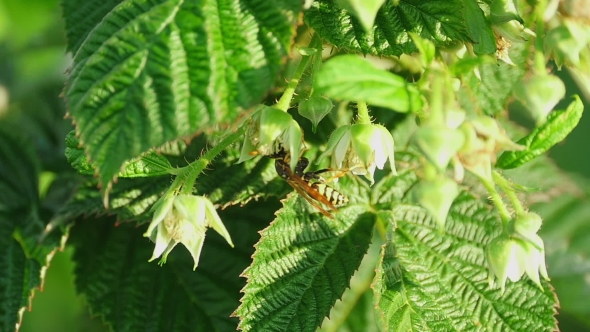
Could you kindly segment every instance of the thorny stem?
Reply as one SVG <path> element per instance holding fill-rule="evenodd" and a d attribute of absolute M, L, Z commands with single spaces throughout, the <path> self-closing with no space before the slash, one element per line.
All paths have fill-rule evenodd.
<path fill-rule="evenodd" d="M 509 212 L 500 195 L 496 189 L 494 182 L 486 178 L 482 177 L 478 177 L 480 181 L 484 186 L 490 195 L 491 198 L 500 215 L 505 230 L 511 218 Z"/>
<path fill-rule="evenodd" d="M 242 138 L 246 129 L 246 126 L 241 126 L 233 133 L 224 138 L 221 142 L 209 150 L 196 161 L 174 172 L 177 176 L 168 190 L 168 192 L 179 192 L 183 194 L 192 195 L 194 185 L 197 178 L 202 172 L 214 159 L 218 155 L 230 145 Z"/>
<path fill-rule="evenodd" d="M 517 216 L 520 216 L 526 214 L 525 210 L 523 206 L 511 186 L 510 182 L 506 179 L 498 172 L 494 171 L 492 175 L 493 175 L 493 179 L 496 183 L 508 197 L 515 211 Z"/>
<path fill-rule="evenodd" d="M 288 85 L 283 94 L 278 102 L 274 107 L 282 110 L 286 112 L 289 107 L 297 86 L 312 56 L 303 55 L 300 62 L 288 84 Z M 316 34 L 314 34 L 310 42 L 310 46 L 312 47 L 319 42 L 321 42 L 320 37 Z"/>
<path fill-rule="evenodd" d="M 369 115 L 369 111 L 366 102 L 359 102 L 357 103 L 358 111 L 358 117 L 356 123 L 361 124 L 371 124 L 371 120 Z"/>

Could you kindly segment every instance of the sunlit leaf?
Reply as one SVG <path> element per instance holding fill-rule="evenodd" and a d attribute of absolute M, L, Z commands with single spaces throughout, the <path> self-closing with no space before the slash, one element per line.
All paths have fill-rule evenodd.
<path fill-rule="evenodd" d="M 111 182 L 123 163 L 167 142 L 193 134 L 204 126 L 233 120 L 238 114 L 238 109 L 248 107 L 257 102 L 270 87 L 289 48 L 299 8 L 297 3 L 290 1 L 270 2 L 259 0 L 234 0 L 229 3 L 153 0 L 125 0 L 112 8 L 90 31 L 74 56 L 74 62 L 65 92 L 70 114 L 76 125 L 76 130 L 91 162 L 97 170 L 100 182 L 105 185 Z M 78 11 L 69 12 L 67 6 L 63 16 L 80 15 Z M 77 28 L 77 25 L 67 25 L 67 31 Z M 231 45 L 232 53 L 226 50 L 227 45 Z"/>
<path fill-rule="evenodd" d="M 450 46 L 459 42 L 471 41 L 463 15 L 463 1 L 458 0 L 446 1 L 422 1 L 416 0 L 386 1 L 377 14 L 373 29 L 367 33 L 359 21 L 344 9 L 337 6 L 335 1 L 331 0 L 313 1 L 311 8 L 305 14 L 304 21 L 322 37 L 337 47 L 366 54 L 393 56 L 398 56 L 402 54 L 410 54 L 417 51 L 409 35 L 410 32 L 414 32 L 423 38 L 431 41 L 438 47 Z"/>
<path fill-rule="evenodd" d="M 539 156 L 549 150 L 551 147 L 560 142 L 576 127 L 581 118 L 584 109 L 582 102 L 578 96 L 575 96 L 575 100 L 570 104 L 566 110 L 560 110 L 552 112 L 544 123 L 535 129 L 528 135 L 516 142 L 519 144 L 525 146 L 525 149 L 520 151 L 507 151 L 502 154 L 496 163 L 496 167 L 504 169 L 508 169 L 515 168 Z"/>

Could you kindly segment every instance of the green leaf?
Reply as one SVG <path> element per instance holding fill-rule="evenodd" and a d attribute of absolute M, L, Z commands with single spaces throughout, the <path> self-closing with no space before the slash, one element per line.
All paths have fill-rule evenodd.
<path fill-rule="evenodd" d="M 19 326 L 22 318 L 22 313 L 18 313 L 28 306 L 33 289 L 40 287 L 41 283 L 41 264 L 35 260 L 27 258 L 19 243 L 15 240 L 10 238 L 2 237 L 0 240 L 3 250 L 0 256 L 0 268 L 3 272 L 0 282 L 0 330 L 5 331 L 15 331 L 15 326 Z M 0 223 L 4 227 L 4 219 Z"/>
<path fill-rule="evenodd" d="M 163 266 L 148 261 L 155 245 L 141 235 L 146 228 L 137 228 L 130 224 L 116 225 L 113 219 L 102 219 L 80 220 L 72 230 L 71 241 L 75 249 L 74 260 L 76 264 L 76 287 L 86 298 L 93 314 L 98 315 L 115 331 L 234 331 L 238 320 L 229 316 L 239 303 L 240 291 L 246 281 L 238 276 L 250 262 L 254 244 L 260 235 L 256 232 L 272 219 L 272 213 L 279 204 L 258 203 L 241 208 L 231 207 L 219 213 L 234 241 L 235 248 L 231 248 L 216 232 L 208 230 L 198 269 L 193 272 L 191 256 L 181 244 L 174 249 Z"/>
<path fill-rule="evenodd" d="M 578 96 L 574 96 L 575 100 L 571 103 L 566 110 L 560 110 L 550 113 L 545 123 L 535 129 L 528 135 L 519 140 L 517 143 L 525 146 L 526 149 L 521 151 L 507 151 L 502 154 L 496 163 L 496 167 L 503 169 L 508 169 L 515 168 L 530 161 L 549 150 L 551 147 L 565 139 L 576 126 L 581 118 L 583 111 L 583 105 Z"/>
<path fill-rule="evenodd" d="M 119 171 L 123 163 L 167 142 L 193 134 L 204 126 L 231 121 L 238 115 L 238 107 L 246 108 L 257 102 L 270 87 L 290 46 L 300 5 L 292 1 L 234 0 L 222 6 L 215 2 L 147 0 L 125 0 L 111 10 L 92 28 L 75 54 L 73 67 L 65 92 L 70 114 L 77 126 L 76 130 L 91 162 L 96 166 L 101 184 L 107 185 Z M 71 12 L 64 12 L 64 17 L 70 17 Z M 76 26 L 66 26 L 68 32 Z"/>
<path fill-rule="evenodd" d="M 362 25 L 355 17 L 336 5 L 336 1 L 330 0 L 313 1 L 311 8 L 305 12 L 304 22 L 312 28 L 323 38 L 338 47 L 350 51 L 383 56 L 396 56 L 414 53 L 417 49 L 409 36 L 409 32 L 414 32 L 423 38 L 431 41 L 438 47 L 448 47 L 460 42 L 471 42 L 463 15 L 463 4 L 462 0 L 440 1 L 426 1 L 414 0 L 386 1 L 377 14 L 374 27 L 370 32 L 366 32 Z"/>
<path fill-rule="evenodd" d="M 124 1 L 122 0 L 91 1 L 81 0 L 62 0 L 63 17 L 65 22 L 67 43 L 67 50 L 75 54 L 93 28 L 100 23 L 103 18 L 107 14 L 117 5 Z"/>
<path fill-rule="evenodd" d="M 331 59 L 323 65 L 314 82 L 314 89 L 319 93 L 335 99 L 363 102 L 373 105 L 386 107 L 401 112 L 406 112 L 421 109 L 422 102 L 418 91 L 416 87 L 399 76 L 376 68 L 369 62 L 355 55 L 341 55 Z"/>
<path fill-rule="evenodd" d="M 254 261 L 244 273 L 248 280 L 240 306 L 235 313 L 240 319 L 239 327 L 244 331 L 315 331 L 330 311 L 335 301 L 342 296 L 349 283 L 351 277 L 369 247 L 375 216 L 364 212 L 365 208 L 358 205 L 352 205 L 341 209 L 334 219 L 321 218 L 319 213 L 310 214 L 305 212 L 312 207 L 298 195 L 292 195 L 285 202 L 282 210 L 277 214 L 277 218 L 268 228 L 261 232 L 262 238 L 256 246 Z"/>
<path fill-rule="evenodd" d="M 340 7 L 345 9 L 353 15 L 359 20 L 365 31 L 370 31 L 373 26 L 375 18 L 379 9 L 383 4 L 386 0 L 336 0 L 336 2 Z"/>
<path fill-rule="evenodd" d="M 488 282 L 488 269 L 483 250 L 489 241 L 501 232 L 501 224 L 495 215 L 490 213 L 490 209 L 468 194 L 463 194 L 455 201 L 447 221 L 445 234 L 437 233 L 435 223 L 419 208 L 403 204 L 393 205 L 393 216 L 397 225 L 396 230 L 389 225 L 390 242 L 384 245 L 375 283 L 377 309 L 382 319 L 384 331 L 456 331 L 479 330 L 483 327 L 493 327 L 498 330 L 523 331 L 554 331 L 557 327 L 555 319 L 557 300 L 550 286 L 544 282 L 544 292 L 529 280 L 522 280 L 516 283 L 509 282 L 503 295 L 499 289 L 490 289 Z"/>
<path fill-rule="evenodd" d="M 382 243 L 379 234 L 375 233 L 372 242 L 367 253 L 363 259 L 358 270 L 351 279 L 350 284 L 350 288 L 345 291 L 341 299 L 336 302 L 329 315 L 323 322 L 318 332 L 343 331 L 379 332 L 380 331 L 375 314 L 373 294 L 371 287 L 375 274 L 375 267 L 380 257 L 380 250 Z"/>
<path fill-rule="evenodd" d="M 169 174 L 172 167 L 169 161 L 163 156 L 153 151 L 149 151 L 145 155 L 125 163 L 123 170 L 116 177 L 123 178 L 148 177 L 159 176 Z M 88 161 L 80 144 L 79 140 L 75 136 L 75 132 L 73 131 L 66 136 L 66 150 L 65 154 L 68 161 L 80 174 L 89 175 L 93 175 L 95 171 L 92 165 Z"/>
<path fill-rule="evenodd" d="M 2 251 L 0 255 L 0 268 L 3 272 L 0 278 L 0 331 L 12 331 L 19 325 L 22 318 L 22 313 L 29 303 L 35 289 L 40 287 L 50 260 L 54 253 L 60 245 L 61 237 L 61 232 L 47 228 L 47 223 L 41 219 L 39 208 L 38 184 L 39 160 L 34 151 L 31 143 L 18 135 L 10 135 L 4 126 L 0 132 L 0 247 Z"/>
<path fill-rule="evenodd" d="M 497 49 L 496 46 L 496 39 L 493 31 L 477 1 L 469 0 L 463 0 L 464 10 L 464 17 L 470 37 L 473 41 L 473 50 L 476 55 L 491 54 L 495 53 Z"/>
<path fill-rule="evenodd" d="M 8 211 L 25 207 L 38 206 L 38 183 L 39 161 L 31 143 L 26 139 L 19 135 L 9 134 L 9 129 L 2 126 L 0 129 L 0 211 Z"/>

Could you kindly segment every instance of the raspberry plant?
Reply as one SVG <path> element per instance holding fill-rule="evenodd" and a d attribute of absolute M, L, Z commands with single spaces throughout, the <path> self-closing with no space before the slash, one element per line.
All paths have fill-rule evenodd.
<path fill-rule="evenodd" d="M 590 29 L 573 2 L 518 2 L 510 0 L 392 1 L 139 0 L 101 1 L 62 0 L 62 12 L 68 52 L 73 56 L 62 95 L 73 130 L 65 136 L 65 153 L 71 172 L 47 168 L 33 147 L 29 130 L 13 130 L 22 117 L 4 117 L 0 133 L 0 212 L 3 276 L 0 280 L 2 330 L 19 330 L 24 309 L 43 280 L 55 251 L 74 248 L 76 290 L 86 298 L 91 311 L 113 331 L 465 331 L 469 330 L 556 331 L 559 289 L 565 289 L 555 247 L 568 242 L 567 233 L 545 238 L 542 227 L 556 228 L 561 219 L 551 206 L 583 204 L 566 195 L 557 200 L 555 193 L 576 193 L 575 185 L 543 155 L 576 128 L 584 107 L 577 95 L 569 95 L 555 71 L 568 69 L 586 94 L 589 80 Z M 310 169 L 330 168 L 329 172 L 347 174 L 332 185 L 350 201 L 332 214 L 322 214 L 276 174 L 275 163 L 278 148 L 294 175 L 300 156 L 312 161 Z M 589 327 L 588 308 L 577 307 L 570 294 L 563 309 Z M 518 105 L 531 125 L 527 130 L 509 120 L 509 106 Z M 588 272 L 587 245 L 563 259 L 566 263 L 580 256 Z M 528 204 L 541 196 L 550 203 L 537 211 Z M 558 294 L 548 281 L 555 265 Z"/>

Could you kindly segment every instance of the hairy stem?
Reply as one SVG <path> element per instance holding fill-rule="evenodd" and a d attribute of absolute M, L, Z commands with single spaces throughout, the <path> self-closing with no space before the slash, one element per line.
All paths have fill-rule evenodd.
<path fill-rule="evenodd" d="M 168 191 L 177 191 L 183 194 L 191 195 L 192 194 L 195 181 L 202 172 L 214 159 L 218 155 L 230 145 L 242 138 L 246 129 L 246 126 L 240 126 L 235 132 L 227 136 L 218 144 L 209 150 L 196 161 L 182 168 L 177 172 L 177 176 Z"/>
<path fill-rule="evenodd" d="M 526 214 L 525 210 L 523 206 L 517 196 L 515 192 L 512 188 L 510 182 L 506 179 L 499 173 L 495 171 L 493 173 L 493 178 L 496 183 L 508 197 L 515 211 L 517 216 L 520 216 Z"/>
<path fill-rule="evenodd" d="M 478 177 L 480 181 L 484 186 L 490 195 L 492 201 L 494 205 L 497 209 L 501 218 L 503 226 L 506 227 L 511 218 L 509 212 L 500 195 L 496 189 L 494 182 L 486 178 Z"/>
<path fill-rule="evenodd" d="M 278 102 L 274 107 L 282 110 L 286 112 L 289 107 L 297 86 L 312 56 L 307 55 L 303 55 L 299 64 L 294 73 L 292 78 L 289 81 L 288 85 L 283 94 Z M 312 47 L 316 44 L 321 41 L 318 35 L 314 34 L 310 42 L 310 46 Z"/>

